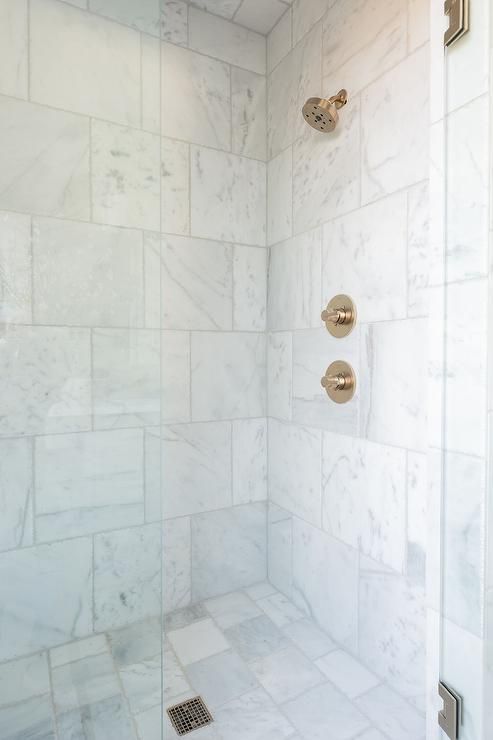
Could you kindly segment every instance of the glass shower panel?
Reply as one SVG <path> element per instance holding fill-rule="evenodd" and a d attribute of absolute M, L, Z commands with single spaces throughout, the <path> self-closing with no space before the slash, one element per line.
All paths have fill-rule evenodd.
<path fill-rule="evenodd" d="M 0 309 L 1 322 L 0 461 L 0 730 L 1 738 L 98 738 L 128 740 L 161 736 L 162 630 L 160 466 L 152 456 L 152 439 L 159 435 L 161 354 L 159 260 L 160 205 L 159 54 L 159 4 L 92 0 L 88 3 L 38 0 L 28 3 L 13 1 L 0 4 L 0 27 L 8 29 L 10 44 L 3 45 L 0 78 Z"/>

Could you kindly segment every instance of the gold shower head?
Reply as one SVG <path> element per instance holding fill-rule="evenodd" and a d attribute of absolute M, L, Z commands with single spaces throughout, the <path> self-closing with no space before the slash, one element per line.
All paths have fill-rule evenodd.
<path fill-rule="evenodd" d="M 308 99 L 304 105 L 302 111 L 305 121 L 313 128 L 320 132 L 325 133 L 334 131 L 339 120 L 338 110 L 348 102 L 347 90 L 341 89 L 338 94 L 327 99 L 313 97 Z"/>

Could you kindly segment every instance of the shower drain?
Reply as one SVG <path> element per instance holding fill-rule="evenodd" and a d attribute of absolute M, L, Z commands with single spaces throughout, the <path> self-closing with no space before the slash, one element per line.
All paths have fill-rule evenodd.
<path fill-rule="evenodd" d="M 180 703 L 167 709 L 167 712 L 174 728 L 179 736 L 187 734 L 213 722 L 213 719 L 202 698 L 198 696 Z"/>

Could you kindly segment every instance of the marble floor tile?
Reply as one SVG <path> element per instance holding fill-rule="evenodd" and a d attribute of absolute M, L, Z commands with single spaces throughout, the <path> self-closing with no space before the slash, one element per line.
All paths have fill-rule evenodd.
<path fill-rule="evenodd" d="M 284 648 L 288 647 L 290 643 L 288 639 L 265 614 L 253 619 L 242 622 L 232 627 L 225 631 L 226 637 L 231 644 L 245 660 L 249 661 L 264 657 Z"/>
<path fill-rule="evenodd" d="M 268 696 L 262 689 L 258 689 L 229 702 L 215 712 L 215 721 L 218 737 L 224 740 L 278 740 L 290 739 L 295 740 L 294 729 Z"/>
<path fill-rule="evenodd" d="M 55 733 L 49 694 L 44 696 L 32 698 L 28 701 L 13 705 L 0 710 L 0 737 L 4 740 L 55 740 Z"/>
<path fill-rule="evenodd" d="M 52 672 L 53 691 L 56 713 L 62 713 L 118 696 L 121 692 L 114 664 L 109 654 L 104 654 L 88 657 L 78 661 L 55 668 Z"/>
<path fill-rule="evenodd" d="M 252 599 L 255 601 L 271 596 L 277 592 L 274 586 L 267 582 L 262 582 L 249 587 L 244 589 L 245 593 Z"/>
<path fill-rule="evenodd" d="M 237 624 L 261 615 L 261 611 L 253 602 L 250 598 L 241 592 L 235 593 L 207 600 L 205 606 L 207 610 L 221 629 L 225 630 Z"/>
<path fill-rule="evenodd" d="M 356 660 L 348 653 L 342 650 L 336 650 L 315 661 L 317 667 L 324 673 L 334 686 L 336 686 L 351 699 L 360 695 L 375 687 L 380 683 L 379 679 L 367 670 Z"/>
<path fill-rule="evenodd" d="M 283 633 L 292 640 L 295 644 L 311 661 L 325 655 L 336 647 L 334 642 L 308 618 L 290 623 L 283 628 Z"/>
<path fill-rule="evenodd" d="M 34 697 L 49 694 L 50 688 L 47 657 L 45 652 L 0 665 L 0 707 L 26 701 Z"/>
<path fill-rule="evenodd" d="M 108 642 L 105 635 L 98 635 L 93 637 L 74 642 L 55 648 L 50 651 L 50 659 L 51 667 L 54 668 L 92 656 L 99 655 L 108 651 L 109 647 Z"/>
<path fill-rule="evenodd" d="M 254 675 L 235 651 L 227 651 L 210 657 L 196 663 L 189 665 L 186 669 L 187 676 L 191 684 L 197 693 L 201 695 L 206 703 L 212 710 L 258 687 L 258 683 Z"/>
<path fill-rule="evenodd" d="M 253 671 L 262 685 L 277 703 L 291 700 L 313 687 L 324 682 L 324 676 L 299 650 L 293 647 L 289 647 L 285 649 L 254 661 L 250 664 Z"/>
<path fill-rule="evenodd" d="M 205 607 L 201 602 L 178 610 L 166 615 L 165 620 L 165 633 L 185 627 L 197 621 L 199 621 L 208 617 L 208 613 Z"/>
<path fill-rule="evenodd" d="M 185 693 L 190 691 L 190 686 L 174 652 L 170 648 L 164 651 L 163 662 L 163 688 L 165 701 L 172 699 Z"/>
<path fill-rule="evenodd" d="M 131 665 L 125 667 L 120 670 L 120 677 L 126 697 L 127 697 L 130 709 L 133 714 L 143 711 L 161 703 L 162 677 L 162 661 L 161 654 L 153 658 Z M 187 687 L 185 682 L 184 691 Z"/>
<path fill-rule="evenodd" d="M 134 664 L 148 658 L 152 658 L 160 652 L 161 644 L 161 620 L 158 618 L 136 623 L 120 630 L 109 633 L 109 641 L 114 659 L 117 666 L 125 666 Z"/>
<path fill-rule="evenodd" d="M 258 604 L 261 608 L 279 628 L 286 625 L 303 618 L 304 614 L 293 604 L 286 597 L 279 593 L 273 595 L 259 600 Z"/>
<path fill-rule="evenodd" d="M 106 740 L 113 738 L 120 740 L 137 740 L 137 736 L 123 696 L 114 697 L 83 706 L 62 714 L 57 717 L 59 737 L 68 740 Z"/>
<path fill-rule="evenodd" d="M 357 705 L 372 721 L 378 728 L 390 737 L 400 740 L 425 740 L 425 718 L 415 710 L 401 697 L 385 686 L 379 686 L 355 700 Z"/>
<path fill-rule="evenodd" d="M 185 666 L 229 649 L 229 645 L 221 631 L 217 628 L 212 619 L 205 619 L 185 627 L 169 632 L 168 637 L 179 659 Z"/>

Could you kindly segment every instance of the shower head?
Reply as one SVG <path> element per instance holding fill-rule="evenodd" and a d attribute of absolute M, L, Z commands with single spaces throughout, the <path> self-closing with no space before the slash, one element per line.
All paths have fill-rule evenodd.
<path fill-rule="evenodd" d="M 338 122 L 338 110 L 346 104 L 348 99 L 346 90 L 342 89 L 338 94 L 327 99 L 313 97 L 308 99 L 304 105 L 302 111 L 305 121 L 313 128 L 320 132 L 326 133 L 334 131 Z"/>

